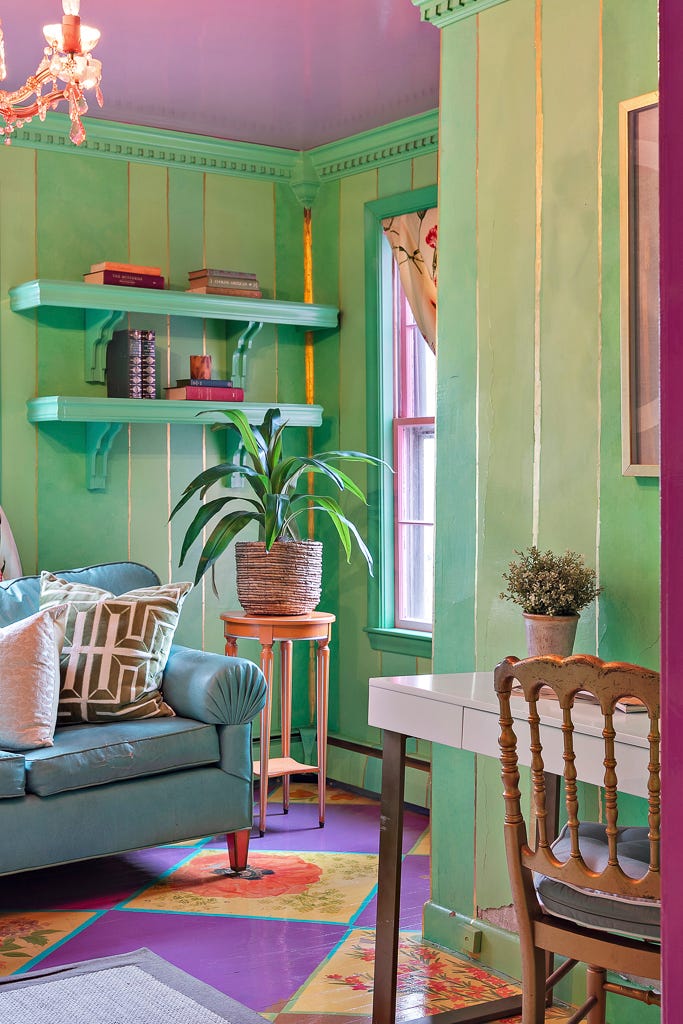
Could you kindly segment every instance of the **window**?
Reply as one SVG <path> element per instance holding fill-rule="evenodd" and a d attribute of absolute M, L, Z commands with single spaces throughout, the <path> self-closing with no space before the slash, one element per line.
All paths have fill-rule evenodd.
<path fill-rule="evenodd" d="M 395 260 L 392 274 L 394 341 L 394 409 L 393 422 L 394 480 L 394 625 L 402 628 L 432 631 L 435 486 L 435 415 L 436 359 L 419 330 L 402 286 Z"/>
<path fill-rule="evenodd" d="M 431 657 L 434 546 L 436 358 L 420 332 L 403 288 L 384 226 L 389 218 L 436 208 L 437 190 L 434 186 L 366 203 L 366 289 L 368 450 L 382 457 L 394 468 L 394 474 L 369 475 L 369 544 L 375 558 L 375 574 L 369 581 L 367 634 L 374 649 L 427 658 Z"/>

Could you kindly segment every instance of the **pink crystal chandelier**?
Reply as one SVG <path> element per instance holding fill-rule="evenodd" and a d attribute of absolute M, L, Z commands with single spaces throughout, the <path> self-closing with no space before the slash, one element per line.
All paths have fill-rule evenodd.
<path fill-rule="evenodd" d="M 62 0 L 63 14 L 61 23 L 44 26 L 43 31 L 47 43 L 42 60 L 34 74 L 16 91 L 0 91 L 0 115 L 4 120 L 4 126 L 0 125 L 0 135 L 4 134 L 4 143 L 10 143 L 12 132 L 37 116 L 43 121 L 48 110 L 55 110 L 63 99 L 67 102 L 71 121 L 70 140 L 80 146 L 86 136 L 81 117 L 89 110 L 83 91 L 94 88 L 99 105 L 104 104 L 100 90 L 101 62 L 92 58 L 91 52 L 100 38 L 99 30 L 81 24 L 79 14 L 80 0 Z M 0 22 L 0 82 L 6 78 L 3 32 Z"/>

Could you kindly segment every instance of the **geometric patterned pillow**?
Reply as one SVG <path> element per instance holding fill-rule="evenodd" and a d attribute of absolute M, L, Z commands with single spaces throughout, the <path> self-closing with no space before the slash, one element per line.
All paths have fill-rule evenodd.
<path fill-rule="evenodd" d="M 162 700 L 161 683 L 183 602 L 193 584 L 181 583 L 136 589 L 119 596 L 99 588 L 63 580 L 49 572 L 42 572 L 40 603 L 41 609 L 67 603 L 67 613 L 64 644 L 60 661 L 61 682 L 58 715 L 58 724 L 136 719 L 175 715 L 172 708 Z"/>

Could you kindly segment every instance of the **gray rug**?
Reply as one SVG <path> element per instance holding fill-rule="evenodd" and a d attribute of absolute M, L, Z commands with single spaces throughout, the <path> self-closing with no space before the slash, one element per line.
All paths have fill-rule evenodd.
<path fill-rule="evenodd" d="M 263 1024 L 264 1018 L 223 994 L 168 963 L 148 949 L 143 948 L 127 954 L 92 960 L 0 979 L 0 1021 L 4 1024 L 226 1024 Z"/>

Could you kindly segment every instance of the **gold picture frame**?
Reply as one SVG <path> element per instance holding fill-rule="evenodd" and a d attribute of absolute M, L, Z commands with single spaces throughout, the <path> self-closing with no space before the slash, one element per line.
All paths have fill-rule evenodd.
<path fill-rule="evenodd" d="M 622 102 L 619 107 L 620 276 L 621 296 L 621 393 L 622 415 L 622 474 L 629 476 L 659 476 L 659 329 L 658 92 L 654 91 Z"/>

